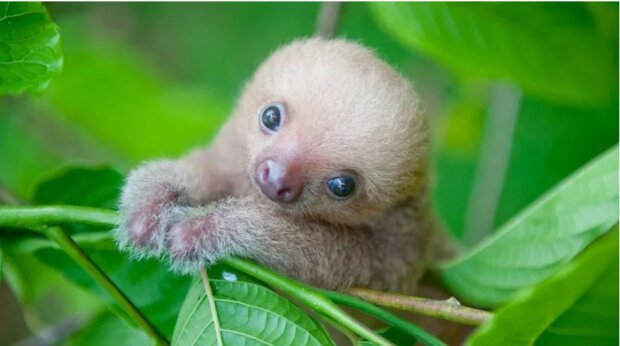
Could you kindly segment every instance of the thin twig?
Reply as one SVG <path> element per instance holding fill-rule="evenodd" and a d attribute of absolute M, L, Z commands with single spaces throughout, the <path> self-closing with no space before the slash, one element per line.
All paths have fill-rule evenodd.
<path fill-rule="evenodd" d="M 432 346 L 445 346 L 443 342 L 416 325 L 403 319 L 388 311 L 359 298 L 342 293 L 326 290 L 319 290 L 320 292 L 333 301 L 338 304 L 345 305 L 366 313 L 412 336 L 425 345 Z"/>
<path fill-rule="evenodd" d="M 435 300 L 397 294 L 393 294 L 366 289 L 358 289 L 351 289 L 348 293 L 361 298 L 367 301 L 383 306 L 439 318 L 454 322 L 475 326 L 480 325 L 486 321 L 492 316 L 489 312 L 460 305 L 456 300 L 452 298 L 444 301 L 440 300 Z"/>
<path fill-rule="evenodd" d="M 207 272 L 205 268 L 201 268 L 200 271 L 202 281 L 205 289 L 205 293 L 209 302 L 212 317 L 216 336 L 217 344 L 219 346 L 223 346 L 223 343 L 221 333 L 221 329 L 219 321 L 219 316 L 217 312 L 215 299 L 213 293 L 211 289 Z"/>
<path fill-rule="evenodd" d="M 2 218 L 0 218 L 0 226 L 9 226 L 21 228 L 32 229 L 32 226 L 43 225 L 82 224 L 87 225 L 116 227 L 119 213 L 111 210 L 77 206 L 64 206 L 32 206 L 26 207 L 0 206 L 0 213 L 2 213 Z"/>
<path fill-rule="evenodd" d="M 8 190 L 0 185 L 0 204 L 14 205 L 18 205 L 23 203 Z"/>
<path fill-rule="evenodd" d="M 88 320 L 81 317 L 75 317 L 43 329 L 31 335 L 29 335 L 11 345 L 16 346 L 50 345 L 58 345 L 67 343 L 68 339 L 87 324 Z"/>
<path fill-rule="evenodd" d="M 332 36 L 335 32 L 338 23 L 341 6 L 341 2 L 322 2 L 320 6 L 315 29 L 315 34 L 318 36 L 328 38 Z"/>
<path fill-rule="evenodd" d="M 125 313 L 160 345 L 168 345 L 169 341 L 155 328 L 141 312 L 105 273 L 75 242 L 64 230 L 59 227 L 52 227 L 40 226 L 33 230 L 42 232 L 51 240 L 53 241 L 89 275 L 120 305 Z"/>
<path fill-rule="evenodd" d="M 465 220 L 465 241 L 469 244 L 476 244 L 486 237 L 492 232 L 496 216 L 496 210 L 502 191 L 508 167 L 514 134 L 520 108 L 521 98 L 521 91 L 511 86 L 499 84 L 491 90 L 491 99 L 484 131 L 480 156 L 468 204 Z"/>

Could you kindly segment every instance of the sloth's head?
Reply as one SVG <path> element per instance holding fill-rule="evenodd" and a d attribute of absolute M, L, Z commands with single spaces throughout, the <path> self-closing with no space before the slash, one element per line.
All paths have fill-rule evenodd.
<path fill-rule="evenodd" d="M 245 89 L 237 111 L 240 115 L 248 137 L 249 166 L 248 173 L 256 187 L 267 197 L 288 212 L 302 214 L 335 223 L 354 223 L 362 221 L 408 198 L 425 184 L 428 143 L 426 124 L 420 111 L 418 99 L 409 82 L 366 48 L 358 44 L 343 40 L 308 39 L 294 42 L 276 51 L 258 70 Z"/>

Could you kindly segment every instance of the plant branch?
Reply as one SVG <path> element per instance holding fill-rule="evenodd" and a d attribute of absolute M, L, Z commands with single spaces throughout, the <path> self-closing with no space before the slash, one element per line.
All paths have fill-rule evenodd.
<path fill-rule="evenodd" d="M 21 201 L 16 197 L 8 190 L 2 186 L 0 184 L 0 204 L 4 204 L 15 205 L 21 204 Z"/>
<path fill-rule="evenodd" d="M 496 208 L 499 204 L 503 186 L 506 177 L 513 139 L 522 97 L 520 90 L 508 85 L 498 84 L 492 89 L 489 108 L 483 136 L 481 152 L 473 183 L 465 219 L 465 228 L 464 232 L 467 244 L 476 244 L 490 234 L 493 230 L 496 214 Z"/>
<path fill-rule="evenodd" d="M 367 313 L 380 320 L 411 335 L 426 345 L 433 346 L 441 346 L 446 345 L 442 341 L 413 324 L 404 320 L 388 311 L 376 306 L 356 297 L 341 293 L 327 290 L 318 290 L 323 294 L 336 303 L 358 309 L 363 312 Z"/>
<path fill-rule="evenodd" d="M 103 271 L 75 242 L 64 230 L 59 227 L 51 227 L 39 226 L 38 229 L 54 242 L 87 273 L 119 304 L 125 313 L 160 345 L 168 345 L 169 341 L 154 327 L 140 311 L 107 275 Z"/>
<path fill-rule="evenodd" d="M 379 345 L 392 345 L 389 341 L 376 333 L 347 314 L 331 301 L 319 293 L 316 289 L 273 272 L 251 262 L 246 260 L 235 258 L 226 258 L 219 261 L 222 263 L 247 274 L 275 287 L 309 306 L 314 310 L 339 323 L 364 338 Z"/>
<path fill-rule="evenodd" d="M 144 330 L 159 345 L 168 345 L 169 341 L 152 325 L 140 311 L 103 271 L 73 240 L 61 227 L 47 227 L 46 224 L 53 224 L 80 223 L 94 225 L 115 227 L 117 218 L 116 212 L 92 208 L 61 206 L 53 207 L 0 207 L 0 226 L 25 228 L 43 234 L 53 241 L 114 299 L 127 315 L 122 317 L 127 318 L 127 316 Z"/>
<path fill-rule="evenodd" d="M 118 217 L 117 212 L 109 210 L 86 207 L 72 206 L 46 206 L 28 207 L 0 206 L 0 226 L 24 228 L 38 231 L 31 228 L 44 225 L 78 224 L 115 227 L 117 223 Z"/>
<path fill-rule="evenodd" d="M 486 321 L 491 317 L 491 313 L 486 311 L 463 306 L 455 300 L 451 299 L 447 300 L 435 300 L 403 295 L 393 294 L 366 289 L 351 289 L 349 293 L 370 302 L 383 306 L 444 319 L 450 321 L 474 326 L 478 326 Z"/>
<path fill-rule="evenodd" d="M 318 36 L 327 38 L 331 37 L 334 33 L 336 29 L 338 22 L 341 8 L 342 4 L 339 2 L 322 2 L 320 5 L 316 24 L 315 33 Z"/>

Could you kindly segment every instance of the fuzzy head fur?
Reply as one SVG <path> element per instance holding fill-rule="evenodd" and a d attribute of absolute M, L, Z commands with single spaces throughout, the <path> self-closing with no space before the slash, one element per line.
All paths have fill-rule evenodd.
<path fill-rule="evenodd" d="M 275 51 L 260 67 L 246 86 L 235 114 L 247 137 L 248 173 L 252 177 L 260 160 L 271 155 L 286 155 L 303 167 L 304 191 L 295 203 L 279 205 L 286 212 L 318 219 L 337 224 L 353 224 L 365 221 L 414 195 L 426 186 L 428 139 L 426 122 L 420 110 L 419 100 L 409 82 L 367 48 L 349 41 L 314 38 L 296 41 Z M 325 189 L 326 180 L 339 172 L 349 172 L 357 178 L 357 189 L 354 195 L 345 200 L 335 200 L 329 197 Z M 273 134 L 264 134 L 259 127 L 259 114 L 264 107 L 273 102 L 279 102 L 284 105 L 286 113 L 280 130 Z"/>

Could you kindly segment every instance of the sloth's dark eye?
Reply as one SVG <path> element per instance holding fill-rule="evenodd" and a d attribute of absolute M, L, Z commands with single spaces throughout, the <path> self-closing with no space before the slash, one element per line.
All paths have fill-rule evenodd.
<path fill-rule="evenodd" d="M 284 115 L 284 111 L 282 105 L 278 103 L 274 103 L 263 109 L 260 116 L 260 121 L 261 127 L 266 133 L 273 132 L 277 132 L 281 125 Z"/>
<path fill-rule="evenodd" d="M 340 177 L 335 177 L 328 180 L 327 183 L 328 190 L 331 192 L 332 197 L 339 199 L 343 199 L 349 197 L 355 190 L 355 181 L 352 177 L 348 176 L 338 176 Z"/>

